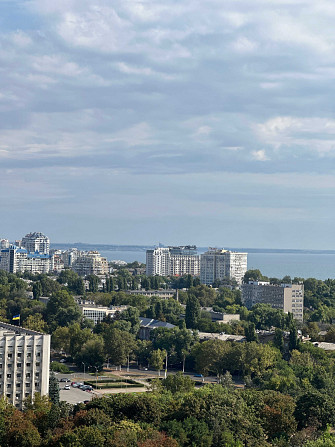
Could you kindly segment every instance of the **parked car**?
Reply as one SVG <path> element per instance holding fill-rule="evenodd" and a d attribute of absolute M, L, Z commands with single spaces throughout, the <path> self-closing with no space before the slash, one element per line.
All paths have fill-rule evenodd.
<path fill-rule="evenodd" d="M 70 385 L 65 385 L 63 389 L 66 390 L 70 390 Z"/>
<path fill-rule="evenodd" d="M 64 359 L 62 359 L 58 362 L 62 363 L 66 363 L 67 360 L 63 358 Z"/>
<path fill-rule="evenodd" d="M 72 385 L 72 387 L 76 388 L 80 386 L 79 385 L 77 382 L 74 382 Z"/>
<path fill-rule="evenodd" d="M 201 374 L 195 374 L 194 377 L 199 378 L 203 378 L 203 375 Z"/>
<path fill-rule="evenodd" d="M 70 382 L 70 379 L 68 378 L 62 378 L 61 377 L 60 382 Z"/>

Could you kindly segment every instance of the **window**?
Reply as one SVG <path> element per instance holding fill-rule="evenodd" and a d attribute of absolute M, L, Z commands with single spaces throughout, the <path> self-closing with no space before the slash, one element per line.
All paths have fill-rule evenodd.
<path fill-rule="evenodd" d="M 8 358 L 12 358 L 12 353 L 8 353 Z"/>
<path fill-rule="evenodd" d="M 22 353 L 18 353 L 17 356 L 19 359 L 22 355 Z"/>
<path fill-rule="evenodd" d="M 26 366 L 29 367 L 31 366 L 31 363 L 26 363 Z"/>
<path fill-rule="evenodd" d="M 17 368 L 21 368 L 22 367 L 22 363 L 17 363 Z"/>
<path fill-rule="evenodd" d="M 11 368 L 12 366 L 12 364 L 8 364 L 8 368 Z"/>
<path fill-rule="evenodd" d="M 7 389 L 10 389 L 11 388 L 11 384 L 7 384 Z"/>
<path fill-rule="evenodd" d="M 6 397 L 10 399 L 11 398 L 11 394 L 8 393 L 6 396 L 8 396 Z"/>
<path fill-rule="evenodd" d="M 30 383 L 27 383 L 25 384 L 27 389 L 28 388 L 30 387 Z"/>
<path fill-rule="evenodd" d="M 39 367 L 40 366 L 40 362 L 36 362 L 36 367 Z"/>
<path fill-rule="evenodd" d="M 40 351 L 39 353 L 38 351 L 36 354 L 36 357 L 40 357 L 41 355 Z"/>
<path fill-rule="evenodd" d="M 30 358 L 31 357 L 31 353 L 27 353 L 27 358 Z"/>
<path fill-rule="evenodd" d="M 7 378 L 11 378 L 11 374 L 7 374 Z"/>
<path fill-rule="evenodd" d="M 21 375 L 21 373 L 17 373 L 17 378 L 21 378 L 22 373 Z"/>
<path fill-rule="evenodd" d="M 39 377 L 39 372 L 36 372 L 35 375 L 37 377 Z"/>
<path fill-rule="evenodd" d="M 16 383 L 16 388 L 20 388 L 21 386 L 21 384 L 20 383 Z"/>
<path fill-rule="evenodd" d="M 31 374 L 30 373 L 26 373 L 26 378 L 30 378 Z"/>

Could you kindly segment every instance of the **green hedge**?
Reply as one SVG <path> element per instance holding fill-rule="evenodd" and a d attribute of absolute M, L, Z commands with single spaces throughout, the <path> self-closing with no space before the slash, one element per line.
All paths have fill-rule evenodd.
<path fill-rule="evenodd" d="M 104 389 L 119 388 L 137 388 L 144 387 L 144 385 L 142 384 L 127 384 L 127 385 L 115 382 L 113 383 L 109 383 L 98 385 L 98 387 L 96 388 L 95 385 L 93 386 L 95 389 Z"/>
<path fill-rule="evenodd" d="M 50 370 L 56 372 L 64 373 L 65 374 L 72 373 L 72 372 L 67 366 L 62 363 L 55 361 L 53 361 L 50 365 Z"/>
<path fill-rule="evenodd" d="M 102 389 L 113 388 L 123 388 L 138 387 L 142 387 L 146 386 L 142 384 L 135 381 L 131 379 L 118 380 L 102 379 L 103 380 L 98 380 L 97 382 L 93 380 L 88 381 L 84 381 L 84 384 L 92 386 L 94 388 Z"/>

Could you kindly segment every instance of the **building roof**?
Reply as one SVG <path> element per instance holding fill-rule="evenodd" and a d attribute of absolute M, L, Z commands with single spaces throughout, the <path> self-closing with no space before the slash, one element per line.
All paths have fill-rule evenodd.
<path fill-rule="evenodd" d="M 6 323 L 0 321 L 0 331 L 3 330 L 5 330 L 9 332 L 13 332 L 17 335 L 48 335 L 46 334 L 28 329 L 18 326 Z"/>
<path fill-rule="evenodd" d="M 156 329 L 154 328 L 162 327 L 166 328 L 171 329 L 175 327 L 175 325 L 165 322 L 153 319 L 142 317 L 140 317 L 140 326 L 143 327 L 147 327 L 151 329 Z"/>
<path fill-rule="evenodd" d="M 244 336 L 240 335 L 236 335 L 220 333 L 214 333 L 198 332 L 199 339 L 202 340 L 218 339 L 224 341 L 232 341 L 241 342 L 246 340 Z"/>
<path fill-rule="evenodd" d="M 335 349 L 335 343 L 330 343 L 324 342 L 316 343 L 318 342 L 314 343 L 314 346 L 318 347 L 327 351 L 334 351 Z"/>

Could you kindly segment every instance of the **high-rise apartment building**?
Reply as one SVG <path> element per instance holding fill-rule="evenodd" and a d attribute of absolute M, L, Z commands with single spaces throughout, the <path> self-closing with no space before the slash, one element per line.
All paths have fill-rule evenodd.
<path fill-rule="evenodd" d="M 50 344 L 50 335 L 44 334 L 12 325 L 0 322 L 0 394 L 6 397 L 8 401 L 16 407 L 22 409 L 24 400 L 29 396 L 33 399 L 36 392 L 42 395 L 48 395 L 49 387 Z"/>
<path fill-rule="evenodd" d="M 222 249 L 210 248 L 208 251 L 201 255 L 200 266 L 200 280 L 202 284 L 211 285 L 216 280 L 222 280 L 226 279 L 231 280 L 236 280 L 237 284 L 242 284 L 243 277 L 247 270 L 247 253 L 234 252 Z"/>
<path fill-rule="evenodd" d="M 101 256 L 99 252 L 95 251 L 90 251 L 86 252 L 81 252 L 80 256 L 76 258 L 76 260 L 72 263 L 71 268 L 78 274 L 82 276 L 93 275 L 105 275 L 109 272 L 107 259 Z"/>
<path fill-rule="evenodd" d="M 149 276 L 153 276 L 157 275 L 162 276 L 167 276 L 172 275 L 177 276 L 181 276 L 185 274 L 190 274 L 193 276 L 199 275 L 200 271 L 200 258 L 197 252 L 196 246 L 171 246 L 166 248 L 162 247 L 146 251 L 146 274 Z"/>
<path fill-rule="evenodd" d="M 27 251 L 31 253 L 37 252 L 41 254 L 49 254 L 50 246 L 50 241 L 48 237 L 43 234 L 39 232 L 32 232 L 23 237 L 21 243 L 22 247 L 26 248 Z"/>
<path fill-rule="evenodd" d="M 303 284 L 288 284 L 274 285 L 266 281 L 249 281 L 249 284 L 242 284 L 242 301 L 247 308 L 250 309 L 257 303 L 269 304 L 273 308 L 281 309 L 286 313 L 290 312 L 296 320 L 303 321 L 303 310 L 304 288 Z"/>

